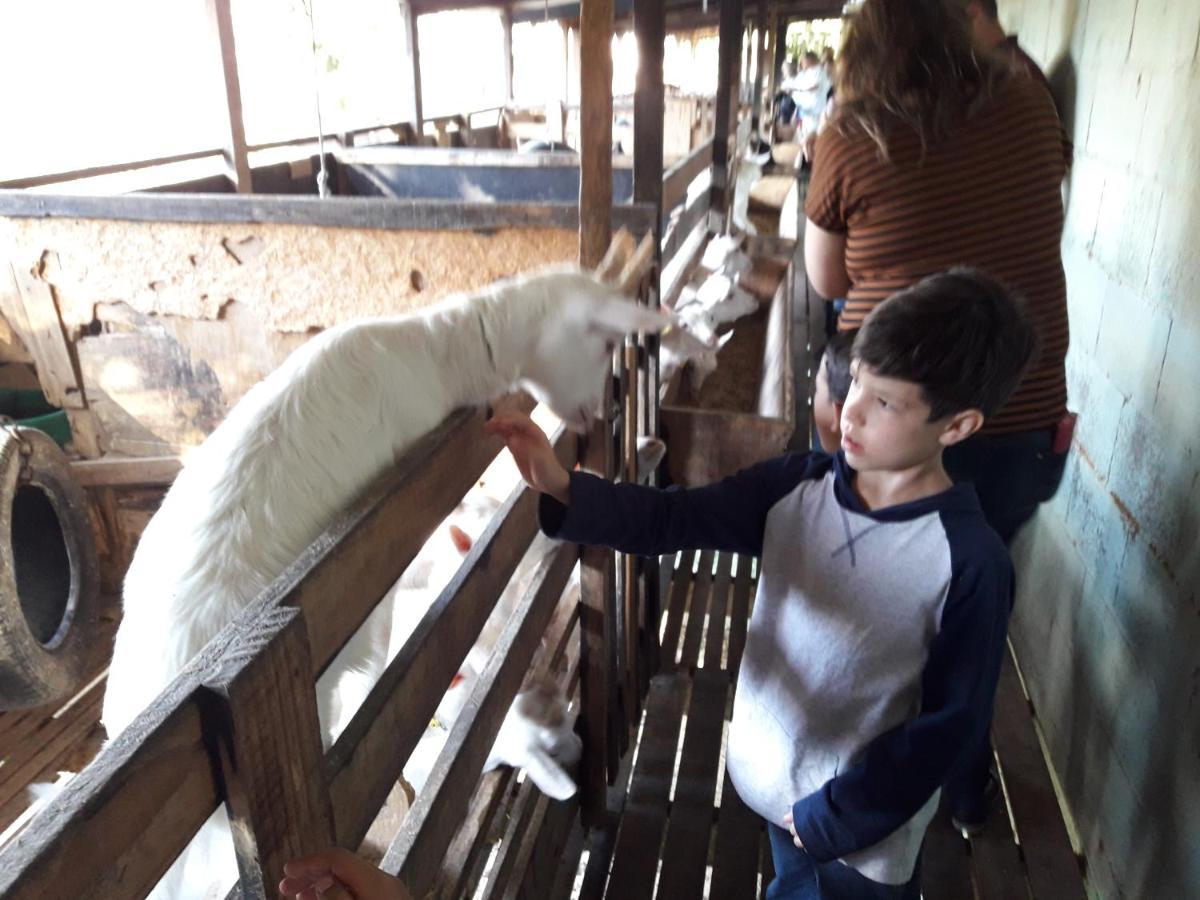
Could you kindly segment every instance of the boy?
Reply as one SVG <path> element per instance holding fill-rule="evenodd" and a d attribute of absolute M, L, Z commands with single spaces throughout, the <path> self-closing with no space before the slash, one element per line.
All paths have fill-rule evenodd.
<path fill-rule="evenodd" d="M 823 452 L 832 454 L 837 452 L 841 443 L 840 422 L 841 416 L 851 384 L 851 348 L 858 331 L 854 330 L 835 332 L 829 339 L 823 352 L 814 381 L 814 390 L 812 404 L 812 416 L 815 435 Z"/>
<path fill-rule="evenodd" d="M 853 382 L 841 416 L 841 453 L 790 454 L 755 466 L 705 488 L 663 491 L 564 471 L 541 431 L 524 417 L 497 418 L 487 428 L 504 438 L 526 481 L 544 494 L 538 509 L 542 528 L 550 536 L 646 555 L 698 548 L 762 555 L 758 591 L 743 657 L 727 751 L 727 768 L 741 798 L 768 821 L 776 873 L 768 898 L 919 897 L 918 856 L 924 832 L 936 809 L 939 788 L 987 729 L 1003 651 L 1012 593 L 1012 568 L 1004 545 L 986 524 L 970 485 L 953 485 L 942 465 L 942 451 L 972 435 L 1011 393 L 1034 349 L 1033 331 L 1022 310 L 1002 286 L 974 270 L 958 269 L 925 280 L 882 303 L 866 321 L 854 345 Z"/>

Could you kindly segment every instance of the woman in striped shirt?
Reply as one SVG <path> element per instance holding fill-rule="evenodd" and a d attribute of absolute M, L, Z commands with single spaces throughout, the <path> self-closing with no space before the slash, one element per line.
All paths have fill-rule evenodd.
<path fill-rule="evenodd" d="M 926 276 L 957 265 L 977 266 L 1022 293 L 1037 330 L 1040 352 L 1007 405 L 984 425 L 983 433 L 945 453 L 946 468 L 956 480 L 973 481 L 986 517 L 1006 542 L 1056 489 L 1062 474 L 1065 446 L 1056 431 L 1066 420 L 1065 357 L 1068 345 L 1066 290 L 1060 247 L 1063 224 L 1061 185 L 1069 164 L 1070 147 L 1047 89 L 1002 57 L 974 52 L 963 0 L 866 0 L 848 15 L 838 67 L 838 104 L 830 124 L 818 138 L 806 206 L 805 257 L 809 277 L 820 295 L 846 298 L 838 329 L 857 329 L 877 303 Z M 961 786 L 947 786 L 954 819 L 968 830 L 983 825 L 994 780 L 987 774 L 990 755 L 981 749 L 977 769 Z"/>

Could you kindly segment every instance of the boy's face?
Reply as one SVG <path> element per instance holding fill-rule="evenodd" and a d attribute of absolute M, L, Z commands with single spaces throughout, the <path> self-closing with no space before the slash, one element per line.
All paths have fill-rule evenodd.
<path fill-rule="evenodd" d="M 852 365 L 852 383 L 841 417 L 841 445 L 850 466 L 859 471 L 899 471 L 920 465 L 939 455 L 943 447 L 960 439 L 955 429 L 957 415 L 930 422 L 930 408 L 918 383 L 876 374 L 872 369 L 856 360 Z"/>
<path fill-rule="evenodd" d="M 823 355 L 814 380 L 813 411 L 813 418 L 822 449 L 826 452 L 832 454 L 836 452 L 841 444 L 840 421 L 842 410 L 841 406 L 835 403 L 831 394 L 826 373 L 826 359 Z"/>

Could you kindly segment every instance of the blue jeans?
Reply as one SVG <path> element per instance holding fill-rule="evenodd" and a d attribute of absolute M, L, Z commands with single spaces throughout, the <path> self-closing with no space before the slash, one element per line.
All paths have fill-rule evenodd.
<path fill-rule="evenodd" d="M 766 890 L 766 900 L 917 900 L 920 896 L 920 864 L 919 859 L 910 882 L 900 885 L 887 885 L 870 880 L 852 868 L 836 860 L 826 863 L 817 863 L 804 851 L 796 847 L 788 830 L 768 822 L 768 831 L 771 845 L 775 876 Z"/>
<path fill-rule="evenodd" d="M 1053 451 L 1054 429 L 992 436 L 978 435 L 946 449 L 943 456 L 946 471 L 955 482 L 973 482 L 985 518 L 1006 544 L 1010 545 L 1017 532 L 1033 515 L 1039 505 L 1053 497 L 1062 479 L 1067 454 Z M 945 800 L 952 814 L 981 795 L 987 783 L 993 759 L 989 736 L 985 731 L 982 741 L 968 751 L 957 771 L 945 785 Z"/>

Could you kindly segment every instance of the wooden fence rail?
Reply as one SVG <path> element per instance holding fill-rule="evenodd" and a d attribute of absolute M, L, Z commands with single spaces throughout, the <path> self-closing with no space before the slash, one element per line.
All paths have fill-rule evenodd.
<path fill-rule="evenodd" d="M 99 755 L 0 857 L 0 897 L 137 897 L 150 889 L 218 805 L 225 801 L 234 824 L 242 887 L 247 896 L 269 895 L 287 857 L 331 844 L 357 846 L 432 716 L 438 702 L 536 534 L 536 494 L 523 486 L 510 497 L 329 753 L 322 754 L 314 688 L 316 679 L 495 455 L 500 441 L 482 436 L 480 412 L 459 411 L 418 444 L 231 625 L 222 631 L 150 707 Z M 407 875 L 422 884 L 435 879 L 492 740 L 543 635 L 559 645 L 575 626 L 576 612 L 554 613 L 578 551 L 565 544 L 545 557 L 452 737 L 452 753 L 442 759 L 405 832 L 397 853 Z M 576 436 L 560 431 L 554 443 L 563 462 L 575 461 Z M 497 404 L 529 410 L 527 398 Z"/>

